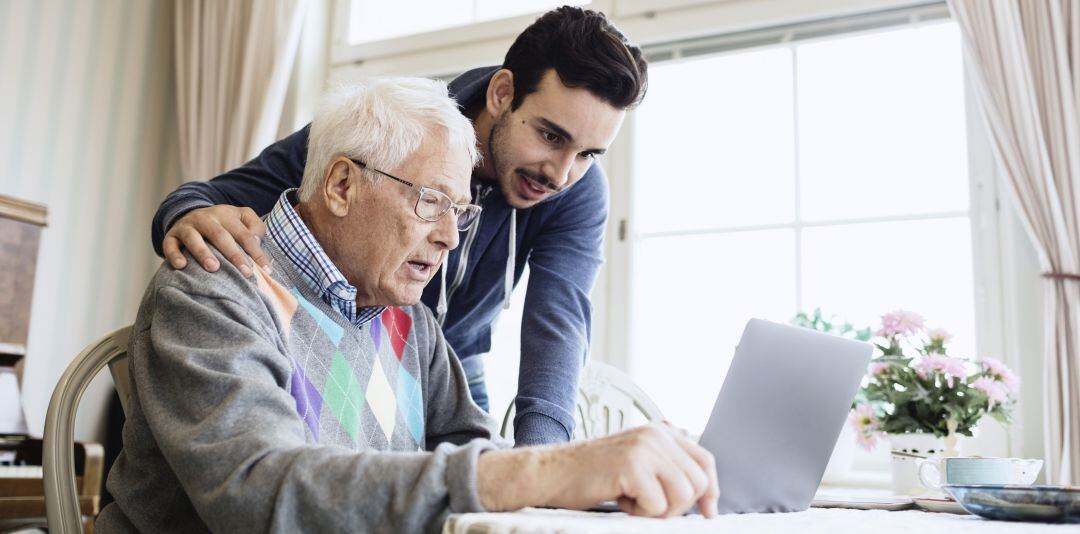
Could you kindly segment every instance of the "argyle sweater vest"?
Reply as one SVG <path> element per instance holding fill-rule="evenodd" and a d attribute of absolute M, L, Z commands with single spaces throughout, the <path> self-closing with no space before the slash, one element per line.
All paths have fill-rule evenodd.
<path fill-rule="evenodd" d="M 382 314 L 358 329 L 322 300 L 300 277 L 272 242 L 268 240 L 266 247 L 272 258 L 273 275 L 256 272 L 258 289 L 276 312 L 279 334 L 294 365 L 288 389 L 296 402 L 297 411 L 304 421 L 309 441 L 358 448 L 404 451 L 425 449 L 425 425 L 420 363 L 413 314 L 421 310 L 417 307 L 387 307 Z"/>

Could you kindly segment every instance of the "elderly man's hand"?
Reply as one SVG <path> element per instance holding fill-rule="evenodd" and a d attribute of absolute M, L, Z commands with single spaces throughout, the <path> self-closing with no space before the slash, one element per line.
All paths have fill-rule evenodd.
<path fill-rule="evenodd" d="M 607 500 L 616 500 L 623 511 L 637 516 L 666 517 L 684 514 L 696 503 L 707 518 L 715 515 L 719 493 L 714 460 L 709 452 L 687 438 L 685 434 L 665 424 L 651 424 L 592 441 L 577 442 L 566 445 L 489 452 L 481 456 L 478 477 L 478 488 L 482 503 L 490 510 L 503 510 L 531 506 L 585 509 Z"/>
<path fill-rule="evenodd" d="M 232 263 L 238 268 L 245 277 L 252 276 L 252 260 L 270 272 L 270 262 L 261 249 L 260 241 L 265 233 L 265 225 L 251 208 L 222 205 L 193 209 L 175 222 L 164 238 L 162 247 L 165 258 L 175 269 L 183 269 L 187 263 L 180 246 L 188 249 L 199 264 L 208 272 L 215 272 L 219 267 L 219 262 L 206 244 L 206 238 Z"/>

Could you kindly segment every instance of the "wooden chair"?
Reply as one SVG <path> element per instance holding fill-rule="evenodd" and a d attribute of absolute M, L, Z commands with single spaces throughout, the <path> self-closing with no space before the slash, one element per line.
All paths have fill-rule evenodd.
<path fill-rule="evenodd" d="M 647 421 L 658 421 L 664 419 L 663 414 L 651 398 L 624 373 L 612 366 L 601 362 L 592 361 L 587 364 L 583 370 L 580 378 L 575 406 L 575 418 L 576 424 L 573 439 L 588 439 L 602 437 L 622 430 L 628 427 L 634 414 L 642 414 Z M 512 420 L 516 408 L 512 401 L 506 410 L 499 433 L 504 437 L 508 437 L 512 432 Z"/>
<path fill-rule="evenodd" d="M 80 508 L 80 488 L 76 480 L 77 464 L 73 452 L 75 415 L 83 393 L 101 369 L 109 364 L 123 406 L 126 411 L 129 393 L 127 377 L 127 352 L 131 326 L 120 329 L 87 346 L 68 367 L 55 388 L 46 415 L 42 459 L 46 513 L 50 533 L 75 534 L 83 531 L 83 517 L 92 522 L 98 511 L 101 479 L 101 464 L 97 468 L 98 473 L 92 489 L 88 477 L 83 480 L 85 489 L 93 492 L 91 506 Z"/>

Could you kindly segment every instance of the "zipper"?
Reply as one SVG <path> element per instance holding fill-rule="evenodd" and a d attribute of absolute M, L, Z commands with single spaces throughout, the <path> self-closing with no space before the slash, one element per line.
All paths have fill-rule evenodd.
<path fill-rule="evenodd" d="M 476 221 L 466 235 L 456 272 L 450 285 L 447 289 L 447 295 L 446 304 L 448 309 L 453 295 L 463 282 L 467 268 L 470 251 L 479 231 L 484 213 L 482 210 Z M 482 204 L 488 194 L 492 191 L 493 187 L 477 184 L 474 190 L 474 194 L 478 199 L 477 203 Z M 442 319 L 445 321 L 445 315 Z"/>

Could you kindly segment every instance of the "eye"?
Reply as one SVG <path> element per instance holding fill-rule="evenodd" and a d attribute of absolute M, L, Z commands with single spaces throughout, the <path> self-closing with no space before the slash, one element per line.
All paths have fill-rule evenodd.
<path fill-rule="evenodd" d="M 435 205 L 439 204 L 440 200 L 438 197 L 438 195 L 427 189 L 420 197 L 421 202 L 427 205 Z"/>
<path fill-rule="evenodd" d="M 553 144 L 557 144 L 561 142 L 561 137 L 554 133 L 544 130 L 540 130 L 540 134 L 543 139 L 547 142 Z"/>
<path fill-rule="evenodd" d="M 596 158 L 597 154 L 594 152 L 586 152 L 578 154 L 580 155 L 577 156 L 582 159 L 586 159 L 591 160 Z"/>

